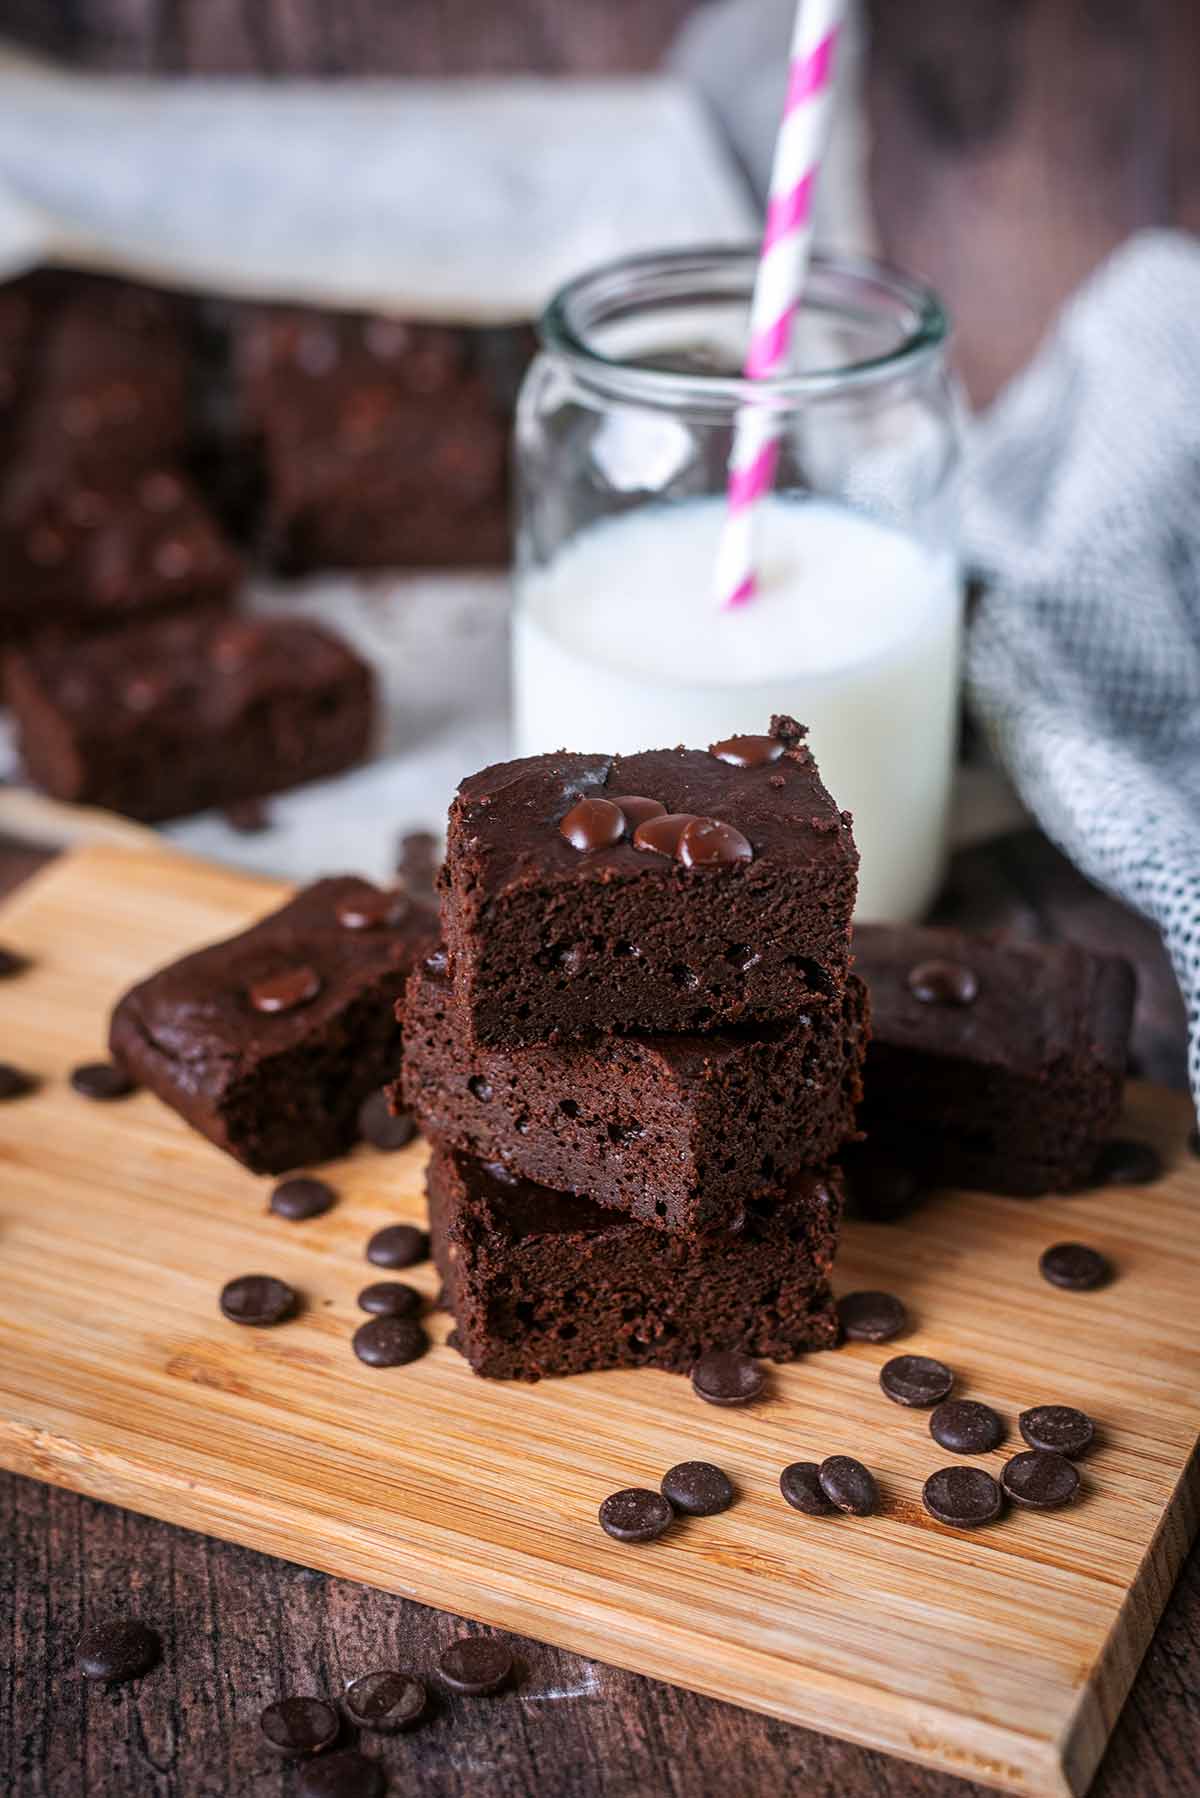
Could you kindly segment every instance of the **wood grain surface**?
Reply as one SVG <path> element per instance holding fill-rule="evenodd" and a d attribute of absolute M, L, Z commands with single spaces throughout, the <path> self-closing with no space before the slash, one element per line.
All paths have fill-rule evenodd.
<path fill-rule="evenodd" d="M 119 1105 L 87 1105 L 63 1083 L 69 1066 L 97 1052 L 111 999 L 151 964 L 239 927 L 278 899 L 278 888 L 171 854 L 96 847 L 66 854 L 7 903 L 0 928 L 33 965 L 5 994 L 6 1045 L 45 1085 L 0 1119 L 4 1302 L 0 1318 L 0 1459 L 17 1471 L 482 1619 L 1018 1792 L 1084 1791 L 1196 1525 L 1200 1246 L 1188 1228 L 1200 1195 L 1200 1169 L 1186 1151 L 1187 1103 L 1146 1087 L 1134 1098 L 1131 1128 L 1157 1142 L 1171 1165 L 1167 1178 L 1134 1193 L 1111 1189 L 1025 1205 L 981 1195 L 938 1195 L 908 1226 L 850 1226 L 839 1265 L 839 1286 L 890 1285 L 909 1301 L 917 1323 L 905 1347 L 944 1356 L 968 1392 L 994 1402 L 1011 1423 L 1007 1448 L 985 1458 L 996 1472 L 1014 1445 L 1014 1414 L 1029 1402 L 1074 1402 L 1098 1417 L 1104 1439 L 1086 1465 L 1086 1501 L 1068 1514 L 1019 1513 L 977 1536 L 933 1526 L 918 1502 L 923 1477 L 948 1459 L 928 1438 L 925 1418 L 884 1402 L 875 1376 L 894 1349 L 859 1345 L 772 1373 L 771 1402 L 732 1416 L 704 1410 L 683 1379 L 641 1372 L 508 1387 L 476 1380 L 433 1324 L 437 1347 L 418 1364 L 386 1373 L 361 1367 L 349 1351 L 366 1237 L 388 1219 L 423 1215 L 421 1146 L 387 1159 L 365 1149 L 329 1170 L 342 1202 L 326 1217 L 296 1229 L 265 1213 L 266 1182 L 254 1181 L 146 1094 Z M 653 1549 L 619 1549 L 597 1530 L 596 1505 L 615 1486 L 655 1483 L 669 1463 L 711 1457 L 733 1474 L 742 1498 L 724 1518 L 684 1523 Z M 782 1505 L 776 1479 L 789 1459 L 863 1453 L 886 1494 L 879 1517 L 813 1524 Z M 301 1317 L 274 1332 L 237 1331 L 215 1313 L 222 1281 L 250 1269 L 280 1273 L 305 1296 Z M 1094 1241 L 1112 1256 L 1120 1277 L 1085 1298 L 1054 1292 L 1035 1275 L 1039 1249 L 1062 1237 Z M 436 1278 L 428 1265 L 413 1276 L 432 1298 Z"/>

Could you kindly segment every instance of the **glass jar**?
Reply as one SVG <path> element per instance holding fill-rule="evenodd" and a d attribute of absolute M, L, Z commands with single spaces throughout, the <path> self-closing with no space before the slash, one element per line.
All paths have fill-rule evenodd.
<path fill-rule="evenodd" d="M 701 747 L 734 733 L 764 731 L 773 712 L 786 712 L 810 726 L 810 741 L 830 792 L 852 813 L 862 858 L 859 917 L 909 919 L 926 909 L 942 874 L 956 733 L 962 602 L 956 545 L 961 405 L 945 364 L 946 316 L 932 292 L 873 263 L 815 260 L 794 332 L 794 374 L 758 383 L 740 378 L 756 259 L 752 250 L 705 250 L 628 258 L 582 276 L 557 294 L 541 320 L 542 349 L 522 388 L 517 421 L 518 525 L 513 670 L 516 753 L 633 751 L 680 743 Z M 721 610 L 712 582 L 734 425 L 744 407 L 767 408 L 781 447 L 773 494 L 756 508 L 754 534 L 759 596 L 739 610 Z"/>

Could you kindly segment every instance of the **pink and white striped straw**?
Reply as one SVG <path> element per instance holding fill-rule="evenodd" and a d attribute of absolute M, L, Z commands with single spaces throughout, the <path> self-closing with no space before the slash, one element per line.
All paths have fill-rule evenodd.
<path fill-rule="evenodd" d="M 790 57 L 788 89 L 773 162 L 764 236 L 751 304 L 749 347 L 742 372 L 755 381 L 783 372 L 788 365 L 792 334 L 811 251 L 813 189 L 828 129 L 835 48 L 841 20 L 842 0 L 798 0 Z M 778 420 L 766 406 L 744 407 L 736 423 L 727 490 L 728 512 L 718 551 L 715 582 L 720 609 L 735 609 L 750 602 L 758 592 L 754 556 L 755 508 L 773 484 L 778 458 Z"/>

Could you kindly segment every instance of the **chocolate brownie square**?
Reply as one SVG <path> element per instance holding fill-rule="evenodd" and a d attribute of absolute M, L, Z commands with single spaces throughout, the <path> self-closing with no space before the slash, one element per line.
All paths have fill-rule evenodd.
<path fill-rule="evenodd" d="M 650 1366 L 684 1372 L 708 1349 L 735 1349 L 781 1361 L 836 1343 L 837 1327 L 828 1281 L 835 1253 L 842 1205 L 840 1175 L 818 1171 L 797 1176 L 784 1194 L 750 1201 L 742 1229 L 692 1238 L 650 1229 L 610 1209 L 521 1180 L 448 1149 L 434 1147 L 427 1177 L 432 1248 L 456 1326 L 452 1341 L 482 1376 L 528 1380 L 605 1368 Z"/>
<path fill-rule="evenodd" d="M 194 488 L 178 471 L 167 467 L 146 467 L 135 473 L 60 477 L 35 466 L 16 472 L 0 502 L 0 641 L 18 641 L 58 625 L 102 630 L 149 614 L 226 603 L 241 575 L 240 563 Z"/>
<path fill-rule="evenodd" d="M 465 1013 L 437 957 L 414 972 L 402 1003 L 405 1019 L 403 1098 L 428 1138 L 548 1187 L 589 1197 L 657 1228 L 687 1234 L 733 1228 L 745 1215 L 746 1201 L 806 1167 L 824 1166 L 856 1135 L 855 1113 L 867 1036 L 865 990 L 851 975 L 839 1010 L 798 1014 L 787 1021 L 699 1034 L 606 1037 L 599 1042 L 502 1051 L 477 1048 L 470 1039 Z"/>
<path fill-rule="evenodd" d="M 413 964 L 431 946 L 431 912 L 355 877 L 319 880 L 239 936 L 197 951 L 160 970 L 122 997 L 113 1014 L 109 1044 L 117 1061 L 202 1134 L 257 1173 L 273 1173 L 338 1156 L 356 1140 L 358 1108 L 393 1072 L 403 1039 L 395 1008 Z"/>
<path fill-rule="evenodd" d="M 906 926 L 863 925 L 854 931 L 855 966 L 870 990 L 873 1035 L 866 1062 L 864 1108 L 860 1115 L 870 1150 L 879 1149 L 931 1181 L 1022 1196 L 1071 1188 L 1087 1182 L 1098 1148 L 1120 1110 L 1134 995 L 1134 971 L 1120 958 L 1093 955 L 1077 947 Z"/>
<path fill-rule="evenodd" d="M 272 793 L 336 773 L 364 759 L 371 740 L 374 685 L 372 671 L 333 634 L 297 619 L 240 619 L 213 613 L 165 619 L 81 641 L 48 640 L 8 654 L 5 691 L 15 717 L 21 754 L 32 781 L 58 799 L 101 806 L 152 822 Z"/>
<path fill-rule="evenodd" d="M 858 860 L 849 817 L 830 799 L 796 721 L 775 717 L 768 736 L 736 738 L 707 750 L 670 749 L 623 756 L 556 753 L 492 766 L 464 781 L 451 808 L 442 883 L 444 932 L 456 986 L 477 1043 L 506 1049 L 603 1033 L 685 1032 L 786 1019 L 823 1001 L 838 1006 L 846 982 Z"/>

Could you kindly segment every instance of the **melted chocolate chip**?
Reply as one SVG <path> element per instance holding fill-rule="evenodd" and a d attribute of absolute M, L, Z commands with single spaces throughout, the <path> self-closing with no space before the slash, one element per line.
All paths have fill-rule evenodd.
<path fill-rule="evenodd" d="M 732 826 L 712 819 L 698 817 L 691 820 L 684 828 L 677 843 L 676 857 L 686 868 L 729 866 L 753 860 L 753 850 L 748 840 Z"/>
<path fill-rule="evenodd" d="M 625 836 L 626 824 L 625 815 L 617 805 L 607 799 L 585 798 L 578 801 L 561 820 L 559 827 L 561 835 L 577 850 L 584 852 L 615 845 Z"/>
<path fill-rule="evenodd" d="M 254 1010 L 265 1014 L 276 1014 L 293 1010 L 312 1001 L 321 990 L 320 976 L 307 964 L 284 970 L 255 982 L 249 987 L 249 1001 Z"/>
<path fill-rule="evenodd" d="M 1162 1160 L 1158 1153 L 1148 1142 L 1118 1139 L 1102 1144 L 1092 1170 L 1093 1183 L 1099 1185 L 1148 1184 L 1160 1178 L 1164 1170 Z"/>
<path fill-rule="evenodd" d="M 610 801 L 621 809 L 626 821 L 627 831 L 631 836 L 640 825 L 653 818 L 666 815 L 666 807 L 658 801 L 644 796 L 627 796 L 605 795 Z"/>
<path fill-rule="evenodd" d="M 938 959 L 924 962 L 914 967 L 907 976 L 908 989 L 916 999 L 923 1003 L 963 1007 L 971 1005 L 977 997 L 979 989 L 978 978 L 972 969 L 961 963 Z"/>
<path fill-rule="evenodd" d="M 641 850 L 650 851 L 670 857 L 674 856 L 684 829 L 695 820 L 693 814 L 662 813 L 638 825 L 633 835 L 633 846 Z"/>
<path fill-rule="evenodd" d="M 95 1101 L 111 1101 L 130 1096 L 136 1089 L 135 1083 L 123 1068 L 112 1062 L 101 1062 L 82 1064 L 73 1069 L 70 1076 L 70 1083 L 74 1090 L 82 1096 Z"/>
<path fill-rule="evenodd" d="M 267 1327 L 277 1325 L 291 1316 L 297 1306 L 297 1294 L 289 1284 L 272 1276 L 252 1274 L 239 1277 L 227 1283 L 220 1294 L 220 1310 L 229 1321 L 250 1327 Z"/>
<path fill-rule="evenodd" d="M 766 765 L 774 762 L 781 758 L 785 750 L 785 744 L 777 738 L 769 736 L 744 735 L 729 738 L 710 746 L 710 753 L 719 759 L 735 767 L 745 769 Z"/>
<path fill-rule="evenodd" d="M 675 1514 L 671 1501 L 661 1493 L 641 1488 L 626 1488 L 610 1494 L 599 1508 L 599 1522 L 605 1533 L 622 1542 L 643 1543 L 659 1538 L 670 1526 Z"/>
<path fill-rule="evenodd" d="M 1079 1291 L 1092 1290 L 1104 1284 L 1111 1277 L 1111 1265 L 1100 1252 L 1086 1245 L 1075 1243 L 1061 1243 L 1044 1250 L 1039 1262 L 1039 1271 L 1048 1282 L 1064 1290 Z"/>

